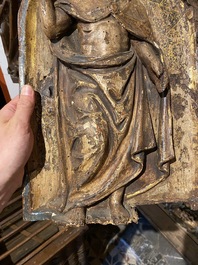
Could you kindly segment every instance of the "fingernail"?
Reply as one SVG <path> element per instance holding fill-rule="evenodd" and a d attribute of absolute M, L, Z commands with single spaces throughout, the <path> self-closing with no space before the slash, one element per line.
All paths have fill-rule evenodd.
<path fill-rule="evenodd" d="M 22 87 L 21 91 L 21 95 L 23 95 L 32 96 L 34 93 L 34 91 L 30 85 L 26 85 Z"/>

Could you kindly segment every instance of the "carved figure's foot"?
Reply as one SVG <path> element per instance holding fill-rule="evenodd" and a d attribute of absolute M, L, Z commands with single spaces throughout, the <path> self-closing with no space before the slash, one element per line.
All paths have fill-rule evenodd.
<path fill-rule="evenodd" d="M 77 227 L 84 226 L 85 224 L 85 209 L 83 208 L 74 208 L 65 213 L 63 210 L 63 213 L 57 214 L 52 215 L 52 220 L 56 222 L 58 224 L 68 226 L 73 226 Z"/>
<path fill-rule="evenodd" d="M 111 217 L 114 224 L 116 225 L 123 224 L 127 224 L 129 221 L 130 217 L 129 213 L 125 207 L 123 205 L 123 197 L 125 188 L 121 188 L 112 193 L 109 199 L 109 204 L 111 213 Z"/>
<path fill-rule="evenodd" d="M 66 200 L 66 196 L 60 195 L 55 198 L 51 200 L 47 203 L 47 207 L 52 210 L 54 211 L 52 212 L 58 213 L 56 212 L 62 213 L 65 208 Z"/>
<path fill-rule="evenodd" d="M 111 216 L 112 220 L 115 225 L 123 224 L 127 224 L 129 222 L 130 216 L 127 210 L 120 204 L 114 204 L 112 208 L 111 206 Z"/>

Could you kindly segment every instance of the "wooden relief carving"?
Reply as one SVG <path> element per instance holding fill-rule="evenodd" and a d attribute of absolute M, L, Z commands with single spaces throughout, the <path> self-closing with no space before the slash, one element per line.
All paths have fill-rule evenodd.
<path fill-rule="evenodd" d="M 35 147 L 28 168 L 27 180 L 24 196 L 25 218 L 32 220 L 45 219 L 49 218 L 60 224 L 79 226 L 86 223 L 123 224 L 138 220 L 134 207 L 139 204 L 144 204 L 178 200 L 189 200 L 196 201 L 197 181 L 196 175 L 197 165 L 195 157 L 197 141 L 196 137 L 197 129 L 196 118 L 197 108 L 195 99 L 197 90 L 195 50 L 196 50 L 195 33 L 195 18 L 196 2 L 194 9 L 184 1 L 178 0 L 161 1 L 147 0 L 100 0 L 87 0 L 82 2 L 78 0 L 23 0 L 21 6 L 19 24 L 20 54 L 20 71 L 21 83 L 30 82 L 38 92 L 38 97 L 33 124 L 35 135 Z"/>

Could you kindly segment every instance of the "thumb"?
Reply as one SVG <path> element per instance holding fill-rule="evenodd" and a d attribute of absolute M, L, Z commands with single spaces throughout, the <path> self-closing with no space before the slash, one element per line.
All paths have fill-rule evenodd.
<path fill-rule="evenodd" d="M 14 117 L 17 120 L 22 122 L 23 123 L 27 123 L 29 122 L 34 109 L 35 101 L 35 96 L 33 88 L 29 85 L 24 85 L 21 91 L 20 97 L 18 102 L 16 111 Z"/>

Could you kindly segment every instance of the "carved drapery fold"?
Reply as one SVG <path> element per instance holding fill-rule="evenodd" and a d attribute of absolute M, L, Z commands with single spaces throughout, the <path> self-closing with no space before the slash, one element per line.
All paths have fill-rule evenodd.
<path fill-rule="evenodd" d="M 41 5 L 33 0 L 29 1 L 22 2 L 21 16 L 26 18 L 26 24 L 20 24 L 21 34 L 26 36 L 25 42 L 21 44 L 21 61 L 25 66 L 26 80 L 35 86 L 41 97 L 37 104 L 35 118 L 33 123 L 36 139 L 36 144 L 29 166 L 29 179 L 25 191 L 25 215 L 27 219 L 38 219 L 51 218 L 57 222 L 69 225 L 82 225 L 86 223 L 125 223 L 138 220 L 133 208 L 137 204 L 153 202 L 171 201 L 191 197 L 190 194 L 194 194 L 197 186 L 195 177 L 196 163 L 193 164 L 194 147 L 189 159 L 190 167 L 183 164 L 186 158 L 181 159 L 187 139 L 194 134 L 194 111 L 190 114 L 188 120 L 179 106 L 185 103 L 182 84 L 189 82 L 181 74 L 190 70 L 186 63 L 182 64 L 183 70 L 178 62 L 182 60 L 193 66 L 194 62 L 185 58 L 193 58 L 193 44 L 189 45 L 182 43 L 184 34 L 190 40 L 194 27 L 193 22 L 188 22 L 188 32 L 184 26 L 189 12 L 180 0 L 170 1 L 166 6 L 160 1 L 128 1 L 105 1 L 96 6 L 94 1 L 88 1 L 83 5 L 79 5 L 79 1 L 56 0 L 52 8 L 61 14 L 59 19 L 64 18 L 67 26 L 59 28 L 54 23 L 55 32 L 46 31 L 46 26 L 49 22 L 36 13 Z M 186 180 L 186 169 L 191 170 L 192 184 Z M 188 113 L 191 100 L 189 93 L 186 97 L 186 110 Z M 102 40 L 103 35 L 105 40 L 100 53 L 96 48 Z M 114 37 L 117 41 L 112 43 L 112 48 L 116 51 L 111 53 L 108 44 Z M 189 52 L 183 54 L 179 49 L 183 44 Z M 187 86 L 196 89 L 193 77 Z M 175 12 L 175 20 L 171 20 L 174 16 L 167 16 L 170 12 Z M 172 30 L 179 35 L 170 41 L 173 36 Z M 148 16 L 146 14 L 153 14 L 157 11 L 158 16 Z M 160 29 L 158 17 L 163 21 Z M 189 194 L 186 193 L 185 185 L 189 187 Z M 182 129 L 186 131 L 185 136 L 181 133 Z M 35 35 L 31 41 L 27 37 Z M 172 193 L 167 196 L 171 186 Z M 42 195 L 42 186 L 46 187 Z M 179 172 L 182 164 L 183 172 Z M 98 34 L 92 34 L 95 29 Z M 178 5 L 172 7 L 176 1 Z M 108 34 L 104 34 L 105 27 Z M 89 45 L 95 43 L 94 48 Z M 176 75 L 181 77 L 177 80 Z"/>

